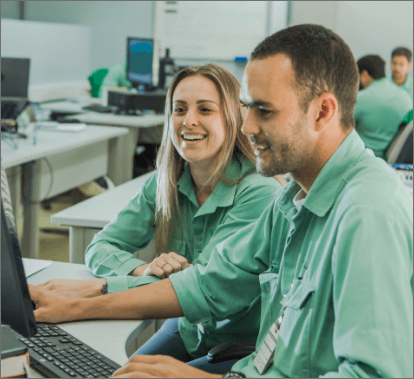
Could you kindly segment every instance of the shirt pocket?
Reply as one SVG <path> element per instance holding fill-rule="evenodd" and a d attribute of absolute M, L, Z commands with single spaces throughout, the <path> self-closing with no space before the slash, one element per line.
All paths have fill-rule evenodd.
<path fill-rule="evenodd" d="M 291 289 L 286 296 L 282 299 L 281 304 L 285 307 L 283 321 L 279 333 L 275 356 L 275 361 L 282 366 L 282 372 L 288 372 L 291 377 L 310 377 L 310 352 L 309 348 L 310 344 L 311 322 L 313 310 L 313 300 L 315 289 L 315 285 L 309 281 L 295 279 Z M 292 354 L 293 350 L 295 353 L 295 362 L 293 362 Z M 281 350 L 281 345 L 285 346 Z"/>
<path fill-rule="evenodd" d="M 273 299 L 275 295 L 279 279 L 279 272 L 271 272 L 267 271 L 259 275 L 259 279 L 261 290 L 261 325 L 267 325 L 270 327 L 273 321 L 273 315 L 272 309 Z"/>

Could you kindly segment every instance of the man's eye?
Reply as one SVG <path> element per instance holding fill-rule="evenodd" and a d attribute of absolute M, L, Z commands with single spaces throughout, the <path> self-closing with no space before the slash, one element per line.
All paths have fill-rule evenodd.
<path fill-rule="evenodd" d="M 271 113 L 271 111 L 259 108 L 259 111 L 261 115 L 265 116 Z"/>

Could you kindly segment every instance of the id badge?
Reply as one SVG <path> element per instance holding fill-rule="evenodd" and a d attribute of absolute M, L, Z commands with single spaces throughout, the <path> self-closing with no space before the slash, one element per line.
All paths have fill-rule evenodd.
<path fill-rule="evenodd" d="M 265 371 L 266 371 L 270 364 L 273 360 L 279 331 L 282 319 L 282 317 L 280 317 L 277 323 L 273 323 L 265 339 L 255 357 L 254 362 L 255 366 L 261 376 Z"/>

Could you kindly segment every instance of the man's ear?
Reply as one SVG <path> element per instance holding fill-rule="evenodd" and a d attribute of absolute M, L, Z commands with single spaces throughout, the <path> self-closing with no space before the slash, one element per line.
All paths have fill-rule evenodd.
<path fill-rule="evenodd" d="M 316 127 L 319 132 L 325 129 L 327 125 L 329 125 L 333 119 L 338 113 L 338 103 L 336 97 L 331 93 L 324 93 L 318 97 L 317 102 L 317 111 Z"/>

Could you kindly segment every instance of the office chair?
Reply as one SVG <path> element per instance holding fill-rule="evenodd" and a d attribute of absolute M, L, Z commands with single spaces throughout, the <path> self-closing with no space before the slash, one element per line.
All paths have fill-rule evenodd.
<path fill-rule="evenodd" d="M 96 98 L 100 97 L 100 93 L 101 87 L 106 76 L 110 69 L 106 68 L 100 68 L 96 70 L 88 77 L 89 82 L 91 86 L 91 97 Z"/>
<path fill-rule="evenodd" d="M 398 132 L 390 144 L 386 152 L 386 159 L 388 164 L 403 163 L 409 164 L 413 164 L 413 121 L 412 121 L 405 125 L 401 124 Z"/>

